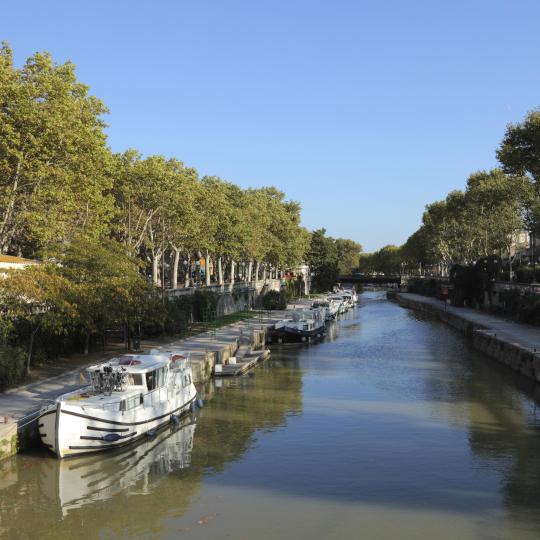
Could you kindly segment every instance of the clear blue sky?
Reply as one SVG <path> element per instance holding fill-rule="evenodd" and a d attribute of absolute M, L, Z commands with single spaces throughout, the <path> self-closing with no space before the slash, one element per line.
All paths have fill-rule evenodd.
<path fill-rule="evenodd" d="M 0 35 L 11 43 L 19 65 L 36 50 L 49 50 L 57 61 L 72 60 L 78 67 L 78 77 L 109 106 L 109 143 L 115 152 L 134 146 L 145 154 L 158 153 L 177 157 L 203 174 L 216 175 L 244 186 L 276 185 L 303 205 L 303 224 L 311 229 L 325 226 L 330 235 L 354 238 L 371 251 L 389 243 L 401 244 L 419 225 L 424 206 L 455 188 L 462 188 L 470 171 L 496 166 L 495 152 L 508 122 L 521 120 L 527 111 L 540 105 L 540 2 L 536 0 L 397 0 L 375 1 L 257 0 L 137 1 L 8 1 L 1 2 Z"/>

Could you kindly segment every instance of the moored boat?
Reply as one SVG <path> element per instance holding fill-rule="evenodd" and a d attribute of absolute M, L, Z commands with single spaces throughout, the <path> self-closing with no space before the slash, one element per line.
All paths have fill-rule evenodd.
<path fill-rule="evenodd" d="M 338 314 L 339 308 L 339 303 L 332 299 L 327 299 L 325 300 L 317 300 L 312 303 L 312 308 L 323 308 L 325 311 L 325 320 L 331 320 L 335 319 Z"/>
<path fill-rule="evenodd" d="M 338 314 L 342 314 L 346 312 L 349 308 L 348 304 L 340 293 L 333 293 L 328 295 L 328 299 L 329 301 L 333 301 L 337 306 L 337 312 Z"/>
<path fill-rule="evenodd" d="M 170 350 L 165 352 L 155 351 L 151 354 L 127 354 L 93 366 L 87 369 L 91 381 L 90 385 L 59 396 L 54 403 L 43 410 L 38 419 L 38 429 L 43 444 L 60 458 L 86 453 L 102 451 L 122 446 L 148 435 L 153 436 L 159 428 L 172 421 L 177 422 L 180 417 L 189 411 L 196 398 L 196 390 L 193 383 L 188 354 L 181 351 Z"/>
<path fill-rule="evenodd" d="M 323 337 L 325 328 L 325 320 L 324 311 L 319 308 L 294 310 L 291 317 L 275 324 L 275 331 L 279 342 L 288 341 L 308 341 L 313 339 Z"/>

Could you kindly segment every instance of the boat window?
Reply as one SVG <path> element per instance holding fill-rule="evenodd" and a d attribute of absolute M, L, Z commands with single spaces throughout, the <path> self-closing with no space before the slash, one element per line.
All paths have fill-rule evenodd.
<path fill-rule="evenodd" d="M 165 383 L 165 368 L 161 368 L 157 370 L 156 369 L 157 381 L 157 386 L 160 387 L 164 385 Z"/>
<path fill-rule="evenodd" d="M 150 391 L 154 390 L 157 386 L 157 382 L 156 371 L 151 371 L 153 372 L 146 373 L 146 382 L 148 390 Z"/>
<path fill-rule="evenodd" d="M 131 374 L 131 372 L 128 376 L 128 381 L 129 385 L 133 385 L 140 386 L 143 384 L 142 374 Z"/>

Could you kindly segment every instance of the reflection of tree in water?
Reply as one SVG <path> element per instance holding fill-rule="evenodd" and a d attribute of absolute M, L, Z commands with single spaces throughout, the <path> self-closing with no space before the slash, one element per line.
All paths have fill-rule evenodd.
<path fill-rule="evenodd" d="M 485 356 L 463 347 L 463 357 L 468 359 L 464 362 L 445 362 L 444 370 L 426 375 L 426 395 L 433 401 L 446 402 L 450 422 L 465 424 L 468 430 L 470 447 L 482 467 L 498 471 L 502 478 L 502 491 L 506 509 L 515 514 L 526 513 L 529 521 L 533 519 L 540 525 L 540 518 L 537 514 L 540 492 L 540 389 L 538 384 Z"/>
<path fill-rule="evenodd" d="M 163 446 L 174 442 L 166 429 L 163 441 L 157 440 L 126 448 L 122 452 L 106 453 L 59 462 L 48 455 L 28 455 L 3 463 L 0 472 L 0 536 L 12 539 L 81 539 L 117 537 L 140 538 L 146 533 L 160 534 L 164 518 L 183 515 L 198 490 L 205 470 L 222 470 L 228 462 L 238 459 L 249 446 L 256 430 L 272 430 L 283 424 L 287 415 L 300 413 L 301 407 L 301 371 L 286 363 L 270 360 L 250 375 L 234 380 L 230 387 L 219 390 L 204 409 L 196 427 L 190 468 L 181 468 L 186 464 L 174 460 Z M 60 501 L 67 488 L 75 489 L 72 478 L 64 485 L 69 475 L 62 475 L 62 467 L 82 467 L 78 478 L 84 478 L 79 504 L 63 512 Z M 146 450 L 143 472 L 134 466 L 137 451 L 141 456 Z M 111 481 L 99 487 L 108 474 Z M 90 497 L 87 486 L 96 488 Z"/>
<path fill-rule="evenodd" d="M 282 354 L 284 361 L 271 359 L 263 364 L 256 371 L 230 381 L 226 388 L 221 389 L 215 393 L 210 407 L 203 411 L 203 417 L 198 425 L 197 440 L 192 457 L 193 466 L 222 470 L 227 462 L 236 460 L 242 455 L 252 442 L 252 436 L 255 431 L 270 431 L 283 424 L 287 415 L 300 413 L 302 406 L 302 372 L 294 366 L 294 362 L 285 360 L 289 356 L 297 356 L 292 352 Z"/>

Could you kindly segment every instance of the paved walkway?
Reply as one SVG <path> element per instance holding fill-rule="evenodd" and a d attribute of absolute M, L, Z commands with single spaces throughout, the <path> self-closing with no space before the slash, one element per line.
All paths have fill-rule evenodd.
<path fill-rule="evenodd" d="M 0 395 L 0 418 L 6 416 L 22 424 L 31 419 L 40 408 L 50 400 L 54 400 L 59 395 L 74 390 L 81 386 L 80 374 L 84 372 L 85 367 L 78 368 L 57 376 L 37 381 L 21 387 L 11 389 Z M 252 329 L 262 329 L 273 325 L 286 316 L 287 311 L 274 311 L 266 313 L 262 318 L 255 317 L 223 327 L 182 340 L 173 340 L 169 344 L 191 352 L 220 350 L 238 341 L 240 336 L 249 336 Z M 160 344 L 150 348 L 158 349 L 167 345 Z"/>
<path fill-rule="evenodd" d="M 497 316 L 478 311 L 471 308 L 462 308 L 449 305 L 445 306 L 444 301 L 433 298 L 410 293 L 397 293 L 397 298 L 401 297 L 405 300 L 409 299 L 416 302 L 430 305 L 442 311 L 446 310 L 456 316 L 482 327 L 488 332 L 492 332 L 505 341 L 512 343 L 533 351 L 540 351 L 540 327 L 510 321 Z"/>

